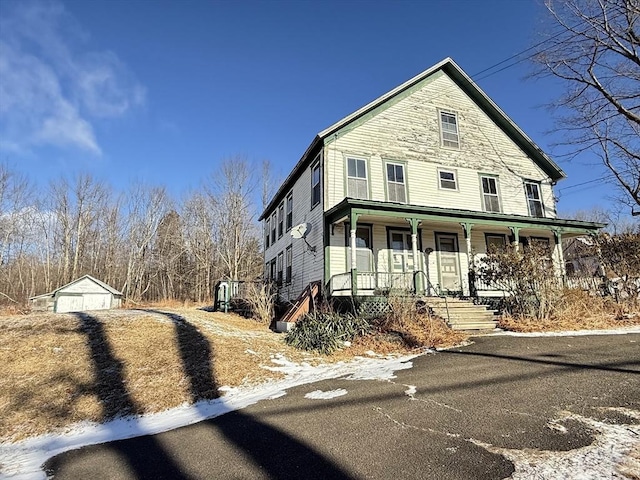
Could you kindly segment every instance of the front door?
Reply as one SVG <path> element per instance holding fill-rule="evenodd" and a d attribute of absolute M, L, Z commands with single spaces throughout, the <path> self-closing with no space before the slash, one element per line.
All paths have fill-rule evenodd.
<path fill-rule="evenodd" d="M 462 288 L 460 279 L 458 238 L 457 234 L 452 234 L 436 233 L 436 244 L 438 255 L 440 282 L 441 289 L 446 292 L 461 292 Z"/>
<path fill-rule="evenodd" d="M 404 231 L 389 231 L 389 238 L 391 250 L 391 288 L 411 289 L 413 286 L 414 261 L 412 248 L 411 233 Z"/>

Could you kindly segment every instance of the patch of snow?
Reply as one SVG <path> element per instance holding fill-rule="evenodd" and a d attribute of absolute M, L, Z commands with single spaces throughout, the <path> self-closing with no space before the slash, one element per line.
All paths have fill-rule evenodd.
<path fill-rule="evenodd" d="M 526 337 L 564 337 L 606 335 L 636 334 L 640 333 L 640 326 L 630 326 L 616 329 L 598 330 L 583 330 L 571 331 L 549 332 L 515 332 L 505 331 L 487 334 L 489 336 L 503 336 Z"/>
<path fill-rule="evenodd" d="M 403 392 L 408 396 L 412 398 L 413 398 L 417 391 L 416 386 L 410 385 L 404 385 L 409 388 Z"/>
<path fill-rule="evenodd" d="M 256 352 L 250 349 L 246 349 L 245 352 L 246 353 L 253 355 L 259 355 Z"/>
<path fill-rule="evenodd" d="M 568 430 L 567 429 L 566 427 L 554 421 L 552 421 L 547 423 L 546 427 L 552 430 L 554 430 L 560 433 L 566 434 Z"/>
<path fill-rule="evenodd" d="M 345 395 L 348 393 L 346 389 L 335 389 L 337 390 L 326 391 L 316 390 L 308 393 L 303 397 L 310 399 L 330 399 Z"/>
<path fill-rule="evenodd" d="M 571 480 L 609 480 L 613 478 L 627 478 L 620 474 L 619 469 L 628 462 L 628 454 L 640 445 L 640 424 L 632 425 L 621 425 L 609 424 L 575 414 L 572 414 L 562 418 L 572 418 L 585 424 L 596 432 L 594 443 L 588 446 L 568 451 L 543 451 L 528 449 L 521 450 L 501 448 L 473 440 L 471 441 L 493 453 L 502 455 L 514 464 L 515 470 L 510 478 L 514 480 L 526 480 L 534 478 L 544 479 L 549 478 L 561 478 Z"/>
<path fill-rule="evenodd" d="M 65 432 L 32 437 L 20 442 L 0 444 L 0 462 L 2 466 L 0 480 L 26 480 L 45 479 L 47 475 L 39 468 L 48 459 L 64 452 L 85 446 L 146 435 L 151 435 L 192 424 L 252 405 L 262 400 L 274 399 L 285 395 L 287 389 L 324 380 L 343 377 L 353 380 L 388 380 L 395 377 L 394 372 L 412 368 L 412 359 L 419 355 L 412 355 L 383 359 L 358 357 L 352 361 L 312 366 L 306 363 L 298 364 L 290 361 L 281 354 L 271 355 L 271 360 L 276 366 L 263 367 L 284 374 L 284 379 L 272 381 L 261 385 L 246 387 L 220 387 L 219 390 L 226 393 L 223 398 L 176 407 L 163 412 L 117 419 L 103 424 L 83 422 L 74 425 Z"/>

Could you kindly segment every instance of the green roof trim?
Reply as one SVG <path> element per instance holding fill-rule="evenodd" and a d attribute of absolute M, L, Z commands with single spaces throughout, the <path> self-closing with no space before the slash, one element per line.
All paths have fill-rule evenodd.
<path fill-rule="evenodd" d="M 552 218 L 546 218 L 488 212 L 425 206 L 347 198 L 325 213 L 325 220 L 330 223 L 340 219 L 352 213 L 364 215 L 373 215 L 402 218 L 415 218 L 420 220 L 459 223 L 469 223 L 477 225 L 512 226 L 522 228 L 558 230 L 562 232 L 584 234 L 594 233 L 607 225 L 601 223 Z"/>

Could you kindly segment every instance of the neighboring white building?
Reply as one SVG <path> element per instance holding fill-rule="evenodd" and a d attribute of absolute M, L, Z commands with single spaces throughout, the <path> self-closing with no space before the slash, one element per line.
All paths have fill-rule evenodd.
<path fill-rule="evenodd" d="M 553 186 L 566 175 L 450 58 L 444 60 L 319 133 L 263 212 L 266 275 L 279 284 L 282 298 L 292 300 L 312 281 L 321 281 L 329 295 L 372 295 L 403 287 L 428 295 L 439 293 L 461 295 L 480 294 L 483 286 L 469 281 L 469 266 L 475 256 L 485 254 L 490 244 L 542 242 L 554 247 L 554 257 L 559 273 L 563 273 L 562 239 L 596 232 L 603 224 L 557 218 Z"/>
<path fill-rule="evenodd" d="M 123 294 L 106 284 L 94 278 L 89 275 L 85 275 L 72 282 L 57 289 L 52 292 L 33 297 L 29 299 L 33 310 L 51 311 L 58 313 L 98 310 L 102 310 L 120 307 Z"/>

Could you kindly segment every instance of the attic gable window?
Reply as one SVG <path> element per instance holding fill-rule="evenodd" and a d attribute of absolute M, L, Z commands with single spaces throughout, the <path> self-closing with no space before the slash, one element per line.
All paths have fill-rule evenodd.
<path fill-rule="evenodd" d="M 311 176 L 312 200 L 312 208 L 319 204 L 321 200 L 321 194 L 320 165 L 319 161 L 312 166 Z"/>
<path fill-rule="evenodd" d="M 457 185 L 456 172 L 449 170 L 439 170 L 439 187 L 442 189 L 457 190 Z"/>
<path fill-rule="evenodd" d="M 347 158 L 347 196 L 352 198 L 361 199 L 369 199 L 368 190 L 368 185 L 366 160 L 355 158 Z"/>
<path fill-rule="evenodd" d="M 529 211 L 530 216 L 537 217 L 544 217 L 544 210 L 540 190 L 540 184 L 537 182 L 530 182 L 525 182 L 525 192 L 527 199 Z"/>
<path fill-rule="evenodd" d="M 459 136 L 458 129 L 457 114 L 455 113 L 444 111 L 440 111 L 441 140 L 444 147 L 459 148 Z"/>

